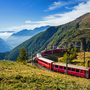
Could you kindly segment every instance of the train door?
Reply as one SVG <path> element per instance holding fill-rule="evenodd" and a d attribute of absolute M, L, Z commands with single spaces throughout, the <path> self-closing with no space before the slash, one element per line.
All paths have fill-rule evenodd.
<path fill-rule="evenodd" d="M 50 69 L 52 69 L 52 63 L 50 63 Z"/>
<path fill-rule="evenodd" d="M 50 69 L 53 70 L 53 63 L 54 62 L 50 63 Z"/>
<path fill-rule="evenodd" d="M 85 71 L 85 77 L 88 78 L 88 71 Z"/>

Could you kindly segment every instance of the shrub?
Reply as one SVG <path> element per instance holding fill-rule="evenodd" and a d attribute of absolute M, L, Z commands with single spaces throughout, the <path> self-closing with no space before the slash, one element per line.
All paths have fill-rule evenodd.
<path fill-rule="evenodd" d="M 71 51 L 74 51 L 74 48 L 72 48 Z"/>
<path fill-rule="evenodd" d="M 77 48 L 74 48 L 75 53 L 76 52 L 79 52 L 81 50 Z"/>
<path fill-rule="evenodd" d="M 62 61 L 66 63 L 66 58 L 68 61 L 68 63 L 72 63 L 72 60 L 76 58 L 77 56 L 76 51 L 75 53 L 75 50 L 73 54 L 69 54 L 66 52 L 63 57 L 62 59 L 64 60 Z"/>

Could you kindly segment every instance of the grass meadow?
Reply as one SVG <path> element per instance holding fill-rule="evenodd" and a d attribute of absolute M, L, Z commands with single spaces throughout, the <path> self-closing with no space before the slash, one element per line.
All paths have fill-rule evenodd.
<path fill-rule="evenodd" d="M 13 61 L 9 61 L 1 60 L 0 63 L 0 90 L 90 90 L 90 79 L 87 79 L 74 76 L 67 75 L 60 73 L 54 72 L 50 72 L 44 71 L 34 67 L 34 66 L 28 64 L 24 65 L 25 64 L 15 62 Z"/>

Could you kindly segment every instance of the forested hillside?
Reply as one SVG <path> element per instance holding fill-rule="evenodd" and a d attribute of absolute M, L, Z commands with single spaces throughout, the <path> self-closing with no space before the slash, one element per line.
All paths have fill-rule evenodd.
<path fill-rule="evenodd" d="M 86 13 L 86 14 L 82 16 L 71 22 L 67 23 L 63 25 L 58 26 L 54 26 L 47 29 L 47 30 L 40 33 L 34 36 L 28 40 L 18 46 L 12 50 L 7 58 L 9 58 L 11 60 L 16 60 L 18 56 L 20 48 L 22 47 L 26 47 L 24 48 L 28 49 L 28 54 L 30 58 L 31 54 L 31 51 L 33 51 L 33 55 L 35 56 L 37 52 L 44 50 L 48 45 L 48 49 L 52 48 L 51 47 L 51 45 L 55 45 L 59 47 L 60 47 L 60 46 L 65 44 L 65 42 L 68 42 L 67 46 L 69 47 L 72 42 L 82 42 L 82 44 L 85 48 L 85 50 L 90 50 L 90 13 Z"/>

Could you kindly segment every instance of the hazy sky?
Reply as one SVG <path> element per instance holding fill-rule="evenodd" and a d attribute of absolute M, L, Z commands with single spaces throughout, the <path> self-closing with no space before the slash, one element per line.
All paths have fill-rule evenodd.
<path fill-rule="evenodd" d="M 47 25 L 55 26 L 59 25 L 64 24 L 71 21 L 84 14 L 88 12 L 90 12 L 90 0 L 0 0 L 0 37 L 5 40 L 8 39 L 6 38 L 12 34 L 12 32 L 7 32 L 8 31 L 12 31 L 17 32 L 23 29 L 35 29 L 33 28 Z M 6 32 L 2 32 L 2 31 L 6 31 Z"/>

